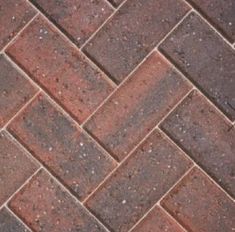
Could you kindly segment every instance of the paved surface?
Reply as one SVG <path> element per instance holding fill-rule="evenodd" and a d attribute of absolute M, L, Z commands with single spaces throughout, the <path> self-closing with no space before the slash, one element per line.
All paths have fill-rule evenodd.
<path fill-rule="evenodd" d="M 125 0 L 33 0 L 0 0 L 0 208 L 0 232 L 161 232 L 235 232 L 235 123 L 235 0 Z"/>

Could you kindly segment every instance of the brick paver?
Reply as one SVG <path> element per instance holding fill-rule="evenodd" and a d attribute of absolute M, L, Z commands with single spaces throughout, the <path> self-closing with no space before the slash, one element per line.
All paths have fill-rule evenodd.
<path fill-rule="evenodd" d="M 4 126 L 5 123 L 15 115 L 36 92 L 36 89 L 27 81 L 23 75 L 18 72 L 6 58 L 2 55 L 0 55 L 0 71 L 1 69 L 0 78 L 0 127 Z"/>
<path fill-rule="evenodd" d="M 188 231 L 197 232 L 227 232 L 234 231 L 234 226 L 235 206 L 233 201 L 229 198 L 213 183 L 198 169 L 193 169 L 189 175 L 184 178 L 175 189 L 172 190 L 163 201 L 162 204 L 171 214 L 185 226 Z"/>
<path fill-rule="evenodd" d="M 235 175 L 234 171 L 235 163 L 235 128 L 230 125 L 218 112 L 214 107 L 209 104 L 205 98 L 201 96 L 198 92 L 194 91 L 182 103 L 163 123 L 161 127 L 166 131 L 168 135 L 180 145 L 186 152 L 188 154 L 226 189 L 235 197 L 235 188 L 234 181 Z"/>
<path fill-rule="evenodd" d="M 49 103 L 45 97 L 40 96 L 31 104 L 9 125 L 9 129 L 34 155 L 38 159 L 50 169 L 66 185 L 76 194 L 79 199 L 82 199 L 94 189 L 115 166 L 114 162 L 109 155 L 105 154 L 102 150 L 83 133 L 78 129 L 76 125 L 69 120 L 65 116 Z"/>
<path fill-rule="evenodd" d="M 235 120 L 235 52 L 234 48 L 235 18 L 234 0 L 60 0 L 0 0 L 0 232 L 162 232 L 235 232 Z"/>
<path fill-rule="evenodd" d="M 0 0 L 0 25 L 0 49 L 2 49 L 7 43 L 11 41 L 14 37 L 30 20 L 36 13 L 36 11 L 28 4 L 26 0 Z"/>
<path fill-rule="evenodd" d="M 82 54 L 65 40 L 60 34 L 41 17 L 37 17 L 7 50 L 7 52 L 26 72 L 74 116 L 78 121 L 82 121 L 88 117 L 112 90 L 111 85 L 106 81 L 104 76 L 98 69 L 94 68 Z"/>
<path fill-rule="evenodd" d="M 18 220 L 5 208 L 4 208 L 0 210 L 0 231 L 5 232 L 29 232 L 29 230 Z"/>
<path fill-rule="evenodd" d="M 105 230 L 77 201 L 61 188 L 59 184 L 54 181 L 46 172 L 41 171 L 10 201 L 10 208 L 31 227 L 34 231 L 49 232 L 73 231 L 86 232 L 105 232 Z"/>
<path fill-rule="evenodd" d="M 235 93 L 234 89 L 235 83 L 234 73 L 235 67 L 235 52 L 219 35 L 210 28 L 208 24 L 203 21 L 199 16 L 192 12 L 184 21 L 168 38 L 162 45 L 161 48 L 166 55 L 185 73 L 187 77 L 193 81 L 199 88 L 233 120 L 235 119 Z"/>
<path fill-rule="evenodd" d="M 85 47 L 84 51 L 117 82 L 121 82 L 136 66 L 156 45 L 185 14 L 190 9 L 180 0 L 133 0 L 131 1 L 127 1 L 121 8 L 101 30 L 96 35 Z"/>
<path fill-rule="evenodd" d="M 37 170 L 38 165 L 30 159 L 27 155 L 25 151 L 24 151 L 10 139 L 6 132 L 0 132 L 0 162 L 1 166 L 0 173 L 0 206 L 19 188 L 20 188 L 23 183 Z"/>
<path fill-rule="evenodd" d="M 190 89 L 190 85 L 156 52 L 154 52 L 127 81 L 124 85 L 120 87 L 104 105 L 94 115 L 85 125 L 85 128 L 115 157 L 119 160 L 123 159 L 140 141 L 166 114 Z"/>
<path fill-rule="evenodd" d="M 184 155 L 156 130 L 148 138 L 134 153 L 109 179 L 87 202 L 86 204 L 91 211 L 113 231 L 117 232 L 128 231 L 153 205 L 189 168 L 191 164 Z"/>
<path fill-rule="evenodd" d="M 73 42 L 80 46 L 90 37 L 107 18 L 113 11 L 109 5 L 103 0 L 96 1 L 72 0 L 59 1 L 55 0 L 32 0 L 33 3 L 40 9 L 64 32 L 70 37 Z"/>

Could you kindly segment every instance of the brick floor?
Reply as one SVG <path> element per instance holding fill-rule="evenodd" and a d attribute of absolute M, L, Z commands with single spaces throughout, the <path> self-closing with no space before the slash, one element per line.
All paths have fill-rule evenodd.
<path fill-rule="evenodd" d="M 233 0 L 85 0 L 0 0 L 0 232 L 187 232 L 235 232 L 235 43 L 235 5 Z"/>

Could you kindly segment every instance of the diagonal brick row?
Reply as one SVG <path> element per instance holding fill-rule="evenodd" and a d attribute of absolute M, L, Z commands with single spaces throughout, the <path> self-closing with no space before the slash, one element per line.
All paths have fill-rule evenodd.
<path fill-rule="evenodd" d="M 235 92 L 234 76 L 235 68 L 235 56 L 233 47 L 235 22 L 233 1 L 201 0 L 109 0 L 92 1 L 72 0 L 34 0 L 30 1 L 22 0 L 8 1 L 0 0 L 0 130 L 0 232 L 31 231 L 59 232 L 64 231 L 101 232 L 153 232 L 172 231 L 213 232 L 218 231 L 229 232 L 235 230 L 234 180 L 235 154 L 234 106 Z"/>

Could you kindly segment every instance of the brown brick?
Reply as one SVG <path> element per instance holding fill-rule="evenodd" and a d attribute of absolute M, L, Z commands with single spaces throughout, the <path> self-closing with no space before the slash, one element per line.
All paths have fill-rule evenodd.
<path fill-rule="evenodd" d="M 87 211 L 56 182 L 44 171 L 40 171 L 18 194 L 10 201 L 10 207 L 33 231 L 48 232 L 74 231 L 85 232 L 102 232 L 106 231 Z"/>
<path fill-rule="evenodd" d="M 87 202 L 86 204 L 91 211 L 112 231 L 122 232 L 127 231 L 143 216 L 178 179 L 187 171 L 191 164 L 181 152 L 157 131 L 154 131 L 145 142 L 141 144 L 138 148 L 114 173 L 97 191 Z"/>
<path fill-rule="evenodd" d="M 36 12 L 33 8 L 29 6 L 25 0 L 0 0 L 0 49 L 2 49 L 25 25 L 36 13 Z"/>
<path fill-rule="evenodd" d="M 3 232 L 29 232 L 29 230 L 14 216 L 5 208 L 2 208 L 0 211 L 0 231 Z"/>
<path fill-rule="evenodd" d="M 230 193 L 235 196 L 235 187 L 234 183 L 235 173 L 234 169 L 235 165 L 235 128 L 222 117 L 215 108 L 210 105 L 205 98 L 195 91 L 166 119 L 161 126 L 166 133 L 177 143 L 201 166 Z"/>
<path fill-rule="evenodd" d="M 231 42 L 235 41 L 235 19 L 234 15 L 235 9 L 235 1 L 233 0 L 228 0 L 224 1 L 218 0 L 188 0 L 191 4 L 201 12 L 211 23 L 225 35 L 226 35 Z"/>
<path fill-rule="evenodd" d="M 130 232 L 183 232 L 185 231 L 165 213 L 162 209 L 157 206 L 147 214 L 147 216 Z"/>
<path fill-rule="evenodd" d="M 75 195 L 80 199 L 82 199 L 88 195 L 104 178 L 116 165 L 109 155 L 105 153 L 92 141 L 83 133 L 79 129 L 76 125 L 64 116 L 61 112 L 51 105 L 45 97 L 40 96 L 31 104 L 10 124 L 9 129 L 13 135 L 17 137 L 34 155 L 39 160 L 49 168 L 64 184 L 68 186 Z"/>
<path fill-rule="evenodd" d="M 23 183 L 37 170 L 37 166 L 27 155 L 27 154 L 12 141 L 5 132 L 0 132 L 0 162 L 1 166 L 0 171 L 0 206 L 19 188 L 20 188 Z"/>
<path fill-rule="evenodd" d="M 160 48 L 166 56 L 178 66 L 186 75 L 196 85 L 222 110 L 232 119 L 235 119 L 235 93 L 234 89 L 235 83 L 234 79 L 235 61 L 235 52 L 216 32 L 196 14 L 192 12 L 184 21 L 163 43 Z"/>
<path fill-rule="evenodd" d="M 104 79 L 105 77 L 101 72 L 92 66 L 81 53 L 60 35 L 55 28 L 48 24 L 44 19 L 39 16 L 24 31 L 10 47 L 7 52 L 26 72 L 62 105 L 79 121 L 81 122 L 88 117 L 113 89 L 108 82 Z"/>
<path fill-rule="evenodd" d="M 0 128 L 17 113 L 32 96 L 36 93 L 36 89 L 16 70 L 5 58 L 3 55 L 0 55 L 0 71 L 1 69 L 0 76 Z"/>
<path fill-rule="evenodd" d="M 233 201 L 213 183 L 199 170 L 195 168 L 178 184 L 163 201 L 162 204 L 177 220 L 183 224 L 188 231 L 197 232 L 230 232 L 234 231 L 235 206 Z"/>
<path fill-rule="evenodd" d="M 111 154 L 120 160 L 124 158 L 162 118 L 189 90 L 189 86 L 185 80 L 156 52 L 154 52 L 139 68 L 120 89 L 114 93 L 110 99 L 104 104 L 88 122 L 85 127 Z"/>
<path fill-rule="evenodd" d="M 111 7 L 103 0 L 96 1 L 72 0 L 65 0 L 61 1 L 53 0 L 32 0 L 34 4 L 46 14 L 63 32 L 68 35 L 71 40 L 79 46 L 80 46 L 96 31 L 112 12 Z"/>
<path fill-rule="evenodd" d="M 143 59 L 157 44 L 176 24 L 186 13 L 190 8 L 180 0 L 132 0 L 126 2 L 120 9 L 111 19 L 95 36 L 85 47 L 84 51 L 117 82 L 121 82 Z"/>

